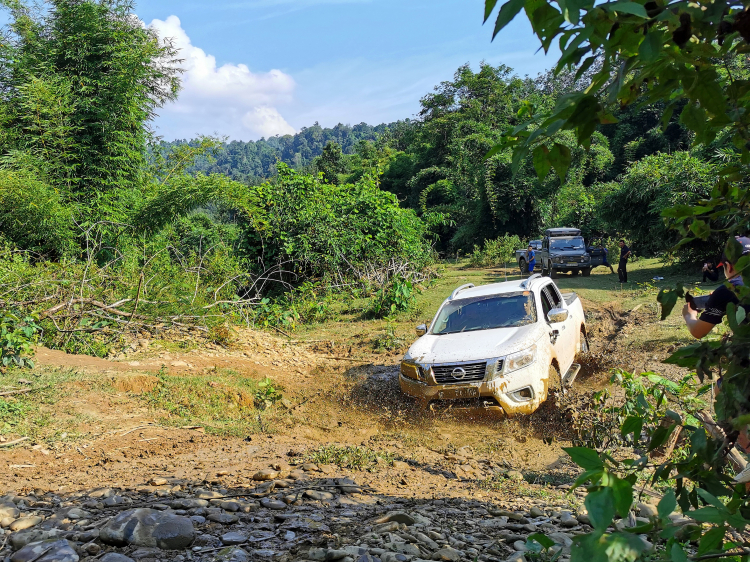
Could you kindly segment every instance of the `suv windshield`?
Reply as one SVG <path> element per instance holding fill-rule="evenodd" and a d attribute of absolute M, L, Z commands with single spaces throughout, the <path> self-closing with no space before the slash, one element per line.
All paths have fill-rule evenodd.
<path fill-rule="evenodd" d="M 582 237 L 578 237 L 574 238 L 552 238 L 550 241 L 550 248 L 556 250 L 584 250 L 584 241 Z"/>
<path fill-rule="evenodd" d="M 518 327 L 536 322 L 536 310 L 532 293 L 528 291 L 470 298 L 452 301 L 445 305 L 439 313 L 433 325 L 432 334 L 438 335 L 470 331 L 509 327 Z"/>

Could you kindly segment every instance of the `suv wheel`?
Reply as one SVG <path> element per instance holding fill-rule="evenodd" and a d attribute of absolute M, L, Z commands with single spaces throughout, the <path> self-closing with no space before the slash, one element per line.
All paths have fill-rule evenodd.
<path fill-rule="evenodd" d="M 584 277 L 586 277 L 590 276 L 592 268 L 586 268 L 581 270 Z"/>
<path fill-rule="evenodd" d="M 557 279 L 559 276 L 558 271 L 554 269 L 550 266 L 550 277 L 553 279 Z"/>
<path fill-rule="evenodd" d="M 580 272 L 580 270 L 576 269 L 575 269 L 571 271 L 572 276 L 578 276 L 578 275 Z"/>

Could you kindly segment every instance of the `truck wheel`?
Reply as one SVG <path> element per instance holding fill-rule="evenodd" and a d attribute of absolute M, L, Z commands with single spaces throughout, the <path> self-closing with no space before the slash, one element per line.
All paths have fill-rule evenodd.
<path fill-rule="evenodd" d="M 520 258 L 519 263 L 520 270 L 522 275 L 528 272 L 528 269 L 526 261 L 524 258 Z"/>
<path fill-rule="evenodd" d="M 586 268 L 581 270 L 584 277 L 586 277 L 590 276 L 592 268 Z"/>
<path fill-rule="evenodd" d="M 559 276 L 558 271 L 554 269 L 551 268 L 550 271 L 550 277 L 553 279 L 557 279 Z"/>
<path fill-rule="evenodd" d="M 580 272 L 580 270 L 576 269 L 572 270 L 571 271 L 572 276 L 578 276 L 578 275 Z"/>

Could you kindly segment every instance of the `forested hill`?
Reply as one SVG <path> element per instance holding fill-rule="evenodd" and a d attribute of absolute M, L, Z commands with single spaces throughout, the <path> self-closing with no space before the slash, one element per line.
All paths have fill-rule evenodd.
<path fill-rule="evenodd" d="M 255 178 L 265 178 L 275 175 L 277 162 L 281 161 L 297 169 L 310 165 L 316 157 L 320 156 L 327 143 L 334 142 L 340 146 L 344 154 L 354 154 L 357 144 L 363 141 L 374 141 L 386 131 L 396 126 L 396 123 L 372 126 L 362 122 L 354 126 L 339 124 L 332 128 L 323 128 L 317 122 L 309 127 L 303 127 L 298 134 L 272 137 L 255 141 L 232 141 L 225 144 L 224 150 L 217 152 L 212 159 L 204 157 L 197 159 L 192 171 L 226 174 L 234 179 L 242 181 L 251 181 Z M 188 143 L 194 144 L 199 141 L 176 140 L 162 143 L 165 148 L 170 148 Z"/>

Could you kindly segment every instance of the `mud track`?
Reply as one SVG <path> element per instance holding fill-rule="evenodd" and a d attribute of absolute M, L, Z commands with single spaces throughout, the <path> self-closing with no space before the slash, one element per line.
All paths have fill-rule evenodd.
<path fill-rule="evenodd" d="M 232 350 L 209 346 L 188 353 L 148 349 L 134 342 L 133 351 L 115 361 L 40 350 L 37 363 L 49 368 L 73 369 L 107 379 L 114 390 L 107 395 L 80 384 L 56 408 L 83 416 L 78 439 L 44 443 L 27 442 L 9 449 L 0 448 L 0 491 L 72 492 L 102 486 L 135 488 L 158 476 L 237 487 L 246 486 L 252 473 L 274 460 L 307 453 L 329 443 L 359 445 L 390 452 L 411 464 L 407 472 L 385 467 L 372 477 L 365 473 L 357 482 L 376 485 L 380 492 L 393 495 L 477 494 L 477 484 L 491 472 L 485 465 L 459 469 L 449 455 L 468 450 L 479 461 L 538 475 L 573 470 L 561 449 L 571 441 L 570 420 L 552 399 L 531 416 L 505 420 L 448 411 L 421 411 L 398 391 L 398 354 L 374 354 L 367 342 L 290 342 L 268 334 L 248 331 L 240 333 Z M 230 368 L 257 380 L 267 376 L 283 385 L 287 406 L 279 406 L 279 419 L 267 432 L 224 438 L 204 432 L 206 428 L 181 429 L 162 423 L 164 412 L 154 411 L 137 398 L 156 383 L 155 373 L 166 368 L 168 375 L 204 377 L 210 385 L 212 369 Z M 600 306 L 585 301 L 590 350 L 569 400 L 585 403 L 591 394 L 608 386 L 611 367 L 666 369 L 658 363 L 670 350 L 646 351 L 630 348 L 627 334 L 655 320 L 643 311 L 621 311 L 616 305 Z"/>

